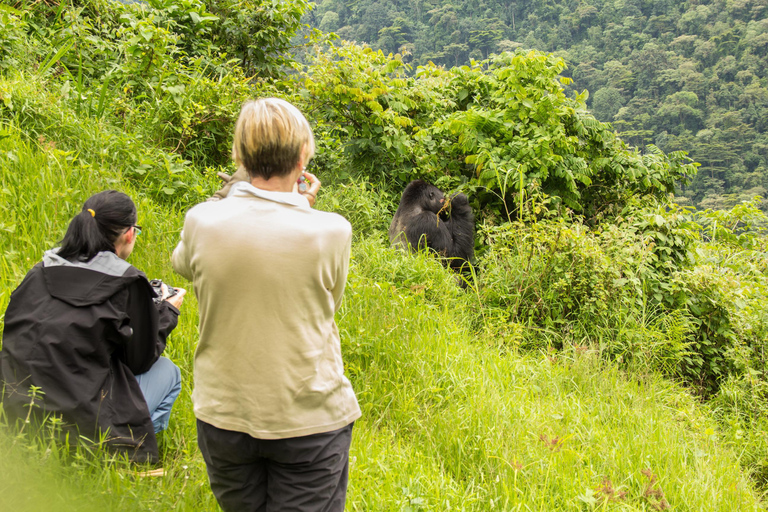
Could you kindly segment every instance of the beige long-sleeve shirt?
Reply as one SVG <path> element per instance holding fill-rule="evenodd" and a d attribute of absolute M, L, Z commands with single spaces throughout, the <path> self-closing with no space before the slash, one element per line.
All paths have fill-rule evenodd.
<path fill-rule="evenodd" d="M 198 204 L 187 213 L 181 239 L 173 254 L 173 266 L 178 273 L 192 281 L 199 302 L 200 338 L 194 360 L 194 411 L 197 418 L 222 429 L 244 432 L 261 439 L 277 439 L 309 435 L 338 429 L 357 419 L 361 413 L 350 382 L 344 375 L 339 334 L 333 317 L 340 304 L 347 276 L 351 242 L 351 225 L 339 215 L 311 209 L 306 199 L 299 194 L 263 191 L 247 183 L 237 183 L 226 200 Z"/>

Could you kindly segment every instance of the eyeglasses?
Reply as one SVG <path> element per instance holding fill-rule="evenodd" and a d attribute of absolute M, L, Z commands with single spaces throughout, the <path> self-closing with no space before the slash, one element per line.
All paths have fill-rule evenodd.
<path fill-rule="evenodd" d="M 134 228 L 135 236 L 139 236 L 142 232 L 142 230 L 141 226 L 135 225 L 131 226 Z"/>

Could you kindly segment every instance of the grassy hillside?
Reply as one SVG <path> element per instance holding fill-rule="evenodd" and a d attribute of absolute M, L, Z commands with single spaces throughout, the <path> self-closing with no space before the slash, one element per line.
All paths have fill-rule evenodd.
<path fill-rule="evenodd" d="M 216 190 L 215 172 L 225 164 L 233 114 L 248 95 L 281 94 L 301 103 L 319 133 L 317 172 L 324 184 L 317 207 L 349 217 L 355 233 L 349 281 L 338 320 L 346 368 L 364 413 L 354 429 L 347 510 L 455 510 L 763 510 L 761 494 L 767 474 L 762 357 L 767 328 L 765 239 L 750 226 L 754 208 L 712 214 L 703 241 L 700 226 L 669 204 L 649 202 L 621 188 L 635 176 L 665 180 L 664 155 L 643 156 L 625 151 L 617 139 L 600 147 L 631 163 L 616 186 L 623 202 L 618 216 L 594 226 L 553 207 L 545 195 L 521 195 L 518 222 L 503 221 L 496 211 L 480 211 L 478 279 L 464 292 L 436 259 L 426 254 L 407 255 L 389 248 L 385 229 L 398 198 L 395 177 L 354 167 L 355 161 L 397 161 L 383 149 L 402 117 L 383 107 L 353 134 L 333 116 L 346 112 L 364 124 L 370 89 L 396 88 L 398 79 L 379 71 L 391 63 L 364 61 L 364 51 L 353 49 L 360 88 L 340 87 L 326 97 L 309 98 L 349 68 L 332 64 L 304 73 L 316 80 L 310 95 L 304 75 L 247 83 L 234 63 L 228 75 L 212 53 L 194 58 L 194 37 L 178 28 L 187 17 L 168 18 L 169 9 L 145 13 L 95 0 L 76 6 L 36 4 L 42 13 L 0 10 L 7 23 L 0 28 L 0 182 L 0 314 L 4 314 L 11 292 L 47 248 L 54 247 L 85 198 L 104 188 L 118 188 L 135 198 L 144 232 L 129 261 L 152 277 L 190 288 L 169 266 L 186 210 Z M 197 445 L 190 393 L 198 317 L 194 293 L 189 294 L 165 353 L 182 368 L 183 388 L 166 431 L 159 438 L 165 478 L 138 478 L 133 467 L 100 451 L 69 450 L 52 439 L 52 423 L 33 433 L 29 424 L 10 429 L 0 417 L 0 511 L 85 510 L 217 510 Z M 450 107 L 436 75 L 377 100 L 440 101 Z M 135 32 L 118 33 L 114 26 L 143 28 L 151 43 L 127 57 Z M 414 160 L 407 149 L 429 142 L 413 128 L 399 162 Z M 514 57 L 551 75 L 542 56 Z M 81 31 L 71 53 L 66 52 L 73 22 Z M 490 89 L 492 81 L 475 74 L 477 92 Z M 548 134 L 531 120 L 529 129 L 544 142 Z M 461 176 L 434 175 L 448 183 L 461 182 Z M 479 123 L 489 138 L 497 124 Z M 563 153 L 580 144 L 570 136 Z M 361 132 L 382 138 L 364 141 Z M 484 116 L 498 116 L 490 105 Z"/>
<path fill-rule="evenodd" d="M 552 353 L 521 353 L 492 336 L 483 336 L 476 327 L 477 297 L 460 291 L 436 260 L 422 256 L 410 257 L 389 249 L 380 232 L 355 241 L 351 274 L 343 308 L 338 316 L 347 368 L 365 413 L 354 429 L 349 510 L 580 510 L 596 506 L 654 510 L 666 502 L 679 510 L 758 510 L 757 496 L 739 469 L 734 452 L 721 441 L 713 418 L 679 387 L 653 375 L 628 375 L 599 359 L 594 350 L 584 348 Z M 33 131 L 16 117 L 5 115 L 0 134 L 0 183 L 4 208 L 1 266 L 0 311 L 5 309 L 10 293 L 26 271 L 62 234 L 68 219 L 91 193 L 111 186 L 121 189 L 137 199 L 140 223 L 147 228 L 131 259 L 136 266 L 175 285 L 190 286 L 173 273 L 168 262 L 183 219 L 183 209 L 156 203 L 142 189 L 123 180 L 119 168 L 109 169 L 101 163 L 99 147 L 111 138 L 108 125 L 88 134 L 90 123 L 70 113 L 48 132 Z M 196 444 L 190 400 L 192 357 L 196 341 L 196 303 L 192 294 L 184 305 L 182 321 L 169 342 L 168 355 L 181 366 L 185 386 L 174 410 L 169 430 L 161 436 L 165 479 L 137 479 L 123 463 L 64 452 L 44 434 L 35 438 L 2 432 L 0 470 L 4 476 L 2 510 L 216 510 Z M 42 82 L 1 80 L 1 87 L 48 100 Z M 92 143 L 91 151 L 73 152 L 67 141 L 54 138 L 53 133 L 69 130 Z M 135 144 L 130 134 L 123 134 L 110 148 L 115 153 Z M 326 189 L 321 207 L 334 202 L 342 192 Z"/>

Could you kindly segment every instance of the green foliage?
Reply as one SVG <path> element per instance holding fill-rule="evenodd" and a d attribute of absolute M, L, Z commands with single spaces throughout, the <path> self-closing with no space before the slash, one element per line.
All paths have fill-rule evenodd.
<path fill-rule="evenodd" d="M 227 30 L 235 21 L 226 17 L 234 7 L 216 4 L 224 21 L 209 12 L 205 4 L 196 0 L 124 5 L 120 3 L 91 0 L 78 7 L 61 4 L 54 10 L 42 6 L 23 13 L 37 32 L 54 50 L 43 57 L 37 73 L 50 76 L 54 84 L 59 81 L 62 99 L 72 103 L 78 113 L 84 110 L 90 117 L 109 118 L 129 131 L 141 130 L 148 141 L 201 167 L 216 167 L 230 164 L 231 128 L 243 102 L 259 92 L 245 75 L 257 68 L 274 77 L 292 61 L 284 52 L 287 39 L 297 29 L 300 12 L 307 5 L 300 3 L 278 3 L 274 9 L 257 3 L 248 4 L 250 10 L 238 10 L 237 15 L 261 20 L 239 27 L 239 38 L 258 41 L 260 55 L 247 57 L 251 67 L 247 70 L 235 65 L 217 30 Z M 178 187 L 165 186 L 166 193 L 174 194 Z M 142 169 L 137 165 L 137 173 L 143 177 Z M 246 30 L 258 30 L 262 32 L 249 34 Z"/>
<path fill-rule="evenodd" d="M 483 229 L 481 235 L 489 248 L 478 264 L 483 268 L 479 296 L 481 303 L 493 310 L 506 311 L 504 320 L 541 329 L 558 331 L 582 320 L 588 325 L 598 325 L 623 298 L 623 290 L 615 284 L 621 275 L 621 268 L 609 259 L 587 227 L 577 224 L 568 225 L 561 221 L 537 223 L 529 226 L 517 223 Z"/>
<path fill-rule="evenodd" d="M 398 184 L 408 183 L 415 169 L 414 152 L 414 136 L 419 127 L 429 122 L 430 108 L 441 102 L 437 91 L 433 91 L 430 83 L 417 82 L 405 76 L 407 67 L 398 56 L 394 58 L 350 44 L 345 44 L 327 51 L 317 50 L 310 66 L 303 75 L 308 115 L 318 120 L 318 140 L 333 144 L 331 152 L 340 148 L 344 158 L 342 166 L 354 170 L 354 174 L 380 181 L 396 179 Z"/>
<path fill-rule="evenodd" d="M 611 208 L 620 207 L 632 194 L 647 194 L 661 197 L 674 189 L 674 183 L 687 174 L 695 174 L 695 169 L 682 154 L 668 156 L 653 148 L 649 154 L 642 156 L 628 150 L 607 126 L 585 113 L 582 96 L 572 100 L 566 97 L 561 83 L 569 83 L 568 79 L 558 76 L 565 66 L 564 61 L 553 56 L 532 52 L 504 53 L 488 61 L 488 71 L 482 73 L 478 67 L 454 69 L 454 84 L 461 107 L 435 129 L 433 138 L 452 136 L 457 139 L 451 150 L 454 156 L 464 156 L 467 163 L 472 165 L 479 185 L 504 192 L 501 182 L 514 181 L 519 172 L 523 177 L 521 185 L 531 194 L 542 192 L 567 207 L 591 218 L 611 212 Z"/>
<path fill-rule="evenodd" d="M 426 18 L 456 45 L 435 58 L 457 61 L 467 49 L 462 33 L 474 38 L 472 51 L 485 55 L 508 19 L 490 12 L 465 24 L 459 7 L 413 3 L 421 17 L 394 16 L 377 37 L 402 53 L 391 56 L 349 44 L 320 49 L 295 75 L 281 75 L 303 3 L 204 3 L 198 0 L 133 4 L 91 0 L 75 3 L 33 2 L 0 8 L 0 234 L 0 312 L 6 308 L 11 291 L 44 250 L 55 245 L 79 204 L 94 191 L 116 187 L 135 197 L 145 232 L 130 261 L 150 275 L 184 287 L 168 264 L 187 207 L 206 198 L 219 185 L 214 172 L 228 165 L 232 125 L 243 100 L 256 95 L 280 95 L 299 105 L 316 128 L 318 177 L 324 182 L 317 206 L 347 216 L 355 229 L 350 279 L 338 319 L 346 365 L 365 414 L 355 427 L 349 499 L 350 510 L 434 510 L 654 508 L 667 501 L 672 507 L 709 510 L 758 509 L 758 499 L 734 461 L 733 447 L 744 470 L 763 486 L 767 480 L 765 428 L 768 260 L 763 229 L 768 223 L 756 202 L 695 214 L 667 202 L 672 183 L 690 178 L 696 171 L 683 152 L 634 151 L 585 111 L 586 95 L 570 96 L 564 62 L 554 55 L 519 50 L 462 68 L 411 67 L 415 48 L 407 43 Z M 166 352 L 182 368 L 183 390 L 160 446 L 168 479 L 136 479 L 126 465 L 94 453 L 81 457 L 41 434 L 21 440 L 0 432 L 0 471 L 19 492 L 10 503 L 59 509 L 216 510 L 195 440 L 191 397 L 193 352 L 197 338 L 196 300 L 190 292 Z M 477 277 L 466 290 L 427 252 L 411 255 L 388 247 L 385 232 L 403 185 L 416 176 L 469 193 L 480 221 Z M 631 67 L 617 60 L 604 64 L 619 95 L 643 81 L 654 84 L 654 63 L 663 62 L 664 52 L 650 45 Z M 656 103 L 666 122 L 693 125 L 708 96 L 699 92 Z M 557 33 L 573 38 L 597 27 L 600 17 L 614 15 L 610 1 L 603 10 L 577 5 Z M 320 6 L 327 13 L 350 9 L 388 23 L 387 3 L 329 1 Z M 628 37 L 645 39 L 637 13 L 649 5 L 623 5 Z M 724 59 L 737 40 L 721 30 L 712 42 L 711 60 Z M 505 4 L 519 24 L 537 24 L 518 13 L 544 7 Z M 710 400 L 708 409 L 668 379 L 676 379 Z M 705 23 L 711 12 L 684 19 L 685 24 Z M 736 69 L 724 60 L 717 71 L 729 77 Z M 605 108 L 616 108 L 616 94 L 608 93 Z M 656 18 L 652 25 L 661 32 L 670 21 Z M 501 40 L 498 45 L 515 51 L 521 44 Z M 547 15 L 553 18 L 562 7 L 552 4 Z M 278 73 L 280 80 L 249 80 Z"/>
<path fill-rule="evenodd" d="M 764 434 L 768 428 L 768 422 L 764 413 L 768 404 L 768 388 L 763 373 L 756 370 L 752 370 L 744 375 L 731 377 L 721 384 L 720 391 L 712 400 L 710 404 L 722 424 L 723 440 L 739 451 L 743 466 L 747 469 L 751 477 L 761 487 L 768 485 L 768 441 Z"/>
<path fill-rule="evenodd" d="M 758 208 L 762 200 L 757 196 L 750 201 L 745 201 L 729 210 L 707 210 L 697 213 L 697 220 L 701 227 L 702 233 L 705 238 L 713 243 L 732 248 L 736 251 L 745 250 L 752 251 L 759 250 L 765 245 L 765 236 L 768 224 L 768 217 Z"/>
<path fill-rule="evenodd" d="M 568 95 L 576 97 L 586 88 L 593 95 L 584 99 L 599 120 L 612 123 L 623 140 L 646 150 L 653 144 L 668 153 L 685 149 L 704 169 L 681 191 L 680 202 L 701 208 L 726 209 L 766 192 L 768 161 L 768 59 L 768 23 L 766 7 L 762 1 L 705 0 L 694 2 L 640 2 L 620 0 L 539 2 L 514 2 L 495 0 L 452 1 L 390 0 L 386 2 L 323 0 L 307 19 L 312 25 L 384 51 L 402 54 L 403 60 L 415 67 L 433 63 L 447 67 L 471 65 L 471 61 L 522 48 L 554 53 L 568 62 L 567 76 L 573 78 L 573 85 L 567 85 Z"/>
<path fill-rule="evenodd" d="M 292 38 L 300 28 L 302 15 L 311 8 L 312 4 L 305 0 L 293 0 L 289 2 L 274 0 L 205 0 L 210 12 L 217 17 L 216 23 L 212 25 L 210 40 L 218 51 L 237 59 L 242 70 L 246 76 L 254 76 L 276 78 L 284 71 L 284 67 L 292 63 L 290 52 L 293 48 Z"/>
<path fill-rule="evenodd" d="M 767 316 L 762 305 L 766 291 L 765 258 L 757 254 L 741 262 L 734 259 L 728 247 L 721 256 L 708 255 L 709 265 L 698 262 L 704 254 L 697 239 L 701 227 L 687 210 L 676 207 L 650 206 L 628 210 L 624 222 L 592 229 L 577 223 L 566 224 L 563 219 L 529 224 L 517 223 L 483 228 L 481 235 L 488 248 L 478 263 L 482 269 L 478 291 L 485 329 L 510 339 L 514 346 L 537 346 L 596 345 L 605 357 L 636 367 L 649 367 L 694 385 L 702 394 L 713 396 L 730 376 L 746 375 L 754 368 L 765 371 L 764 351 Z M 722 212 L 719 218 L 754 216 L 756 208 L 747 206 L 729 214 Z M 543 336 L 524 334 L 531 329 L 547 334 Z M 732 240 L 732 234 L 720 233 L 723 240 Z"/>
<path fill-rule="evenodd" d="M 352 181 L 347 183 L 341 183 L 328 188 L 327 192 L 318 197 L 317 208 L 323 210 L 338 213 L 345 217 L 353 226 L 353 235 L 357 238 L 364 238 L 379 233 L 386 232 L 393 213 L 392 206 L 396 201 L 392 195 L 376 188 L 365 182 Z"/>
<path fill-rule="evenodd" d="M 694 245 L 697 238 L 698 226 L 693 220 L 690 211 L 673 204 L 653 206 L 636 209 L 628 208 L 625 228 L 639 237 L 645 248 L 638 267 L 637 280 L 631 281 L 634 286 L 641 285 L 643 293 L 639 297 L 645 296 L 655 304 L 667 306 L 674 303 L 672 296 L 674 288 L 669 279 L 676 271 L 691 268 L 695 262 Z"/>
<path fill-rule="evenodd" d="M 681 374 L 705 393 L 715 393 L 729 376 L 748 374 L 754 368 L 765 369 L 763 354 L 766 315 L 762 308 L 754 305 L 761 303 L 766 291 L 766 281 L 764 249 L 765 238 L 760 235 L 766 216 L 752 203 L 745 203 L 729 211 L 707 211 L 696 214 L 695 218 L 684 210 L 652 213 L 641 216 L 634 226 L 639 228 L 650 251 L 640 271 L 649 299 L 666 307 L 686 311 L 695 322 L 696 331 Z M 694 240 L 700 236 L 710 239 L 707 244 L 698 244 L 694 255 Z"/>
<path fill-rule="evenodd" d="M 740 349 L 741 343 L 734 330 L 733 321 L 734 304 L 729 289 L 733 284 L 735 275 L 705 266 L 698 267 L 675 274 L 672 283 L 675 289 L 675 298 L 678 305 L 688 309 L 696 320 L 698 327 L 691 353 L 686 359 L 685 376 L 706 392 L 710 393 L 716 391 L 720 382 L 729 375 L 743 372 L 746 368 L 744 357 Z"/>
<path fill-rule="evenodd" d="M 686 362 L 691 359 L 693 345 L 696 333 L 696 321 L 685 309 L 675 309 L 668 311 L 657 307 L 650 311 L 645 309 L 635 310 L 624 310 L 615 317 L 619 320 L 615 325 L 616 329 L 604 329 L 599 344 L 603 356 L 617 361 L 636 371 L 652 369 L 670 377 L 686 379 Z"/>
<path fill-rule="evenodd" d="M 20 51 L 25 40 L 24 34 L 25 24 L 21 17 L 22 13 L 14 8 L 0 3 L 0 70 L 11 69 L 19 64 L 18 57 L 22 52 Z"/>
<path fill-rule="evenodd" d="M 762 234 L 766 220 L 765 214 L 752 203 L 745 203 L 727 211 L 706 211 L 699 214 L 702 235 L 708 241 L 698 247 L 698 258 L 701 263 L 694 271 L 701 272 L 692 279 L 685 275 L 679 277 L 680 299 L 691 301 L 691 290 L 698 294 L 694 304 L 698 311 L 693 310 L 701 320 L 700 330 L 706 331 L 702 337 L 708 345 L 727 353 L 730 362 L 719 375 L 721 383 L 727 374 L 734 374 L 738 378 L 763 376 L 766 368 L 765 350 L 768 331 L 768 314 L 764 306 L 768 292 L 768 259 L 766 255 L 766 238 Z"/>
<path fill-rule="evenodd" d="M 213 174 L 204 175 L 176 154 L 149 146 L 141 137 L 127 136 L 123 130 L 100 120 L 86 117 L 71 117 L 73 111 L 67 109 L 66 101 L 63 106 L 58 97 L 46 90 L 39 79 L 17 77 L 7 80 L 0 76 L 0 90 L 8 91 L 11 109 L 0 104 L 0 125 L 12 132 L 21 131 L 28 137 L 53 151 L 62 151 L 73 159 L 101 170 L 106 169 L 133 182 L 143 193 L 165 204 L 196 202 L 210 195 L 218 184 Z"/>
<path fill-rule="evenodd" d="M 566 98 L 562 85 L 563 60 L 535 52 L 506 54 L 473 66 L 444 71 L 429 65 L 410 77 L 400 55 L 389 56 L 346 43 L 327 52 L 319 51 L 304 73 L 306 111 L 322 121 L 318 123 L 319 139 L 333 145 L 328 150 L 341 153 L 339 166 L 357 175 L 401 189 L 411 179 L 422 177 L 448 188 L 461 186 L 478 192 L 478 204 L 509 215 L 519 205 L 517 193 L 524 190 L 527 197 L 534 197 L 547 208 L 569 207 L 593 220 L 616 213 L 632 195 L 640 193 L 663 197 L 673 190 L 675 181 L 684 181 L 697 170 L 683 152 L 666 155 L 652 147 L 646 156 L 627 149 L 608 127 L 584 112 L 583 100 Z"/>

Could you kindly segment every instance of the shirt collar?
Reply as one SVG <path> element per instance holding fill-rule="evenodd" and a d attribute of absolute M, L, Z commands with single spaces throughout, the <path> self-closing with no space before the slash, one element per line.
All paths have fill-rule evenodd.
<path fill-rule="evenodd" d="M 291 192 L 285 192 L 269 191 L 260 189 L 245 181 L 241 181 L 233 185 L 227 197 L 244 197 L 253 196 L 272 201 L 302 208 L 311 208 L 307 198 L 299 193 Z"/>

